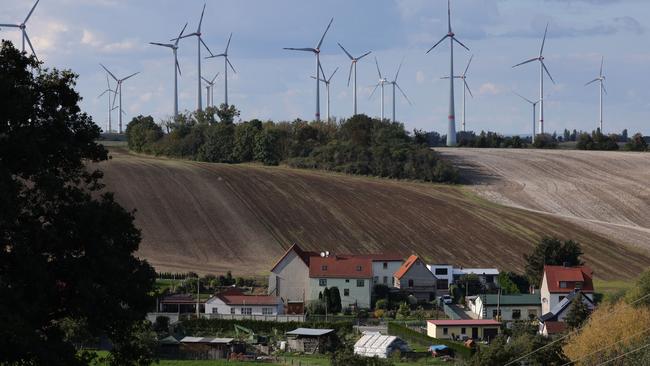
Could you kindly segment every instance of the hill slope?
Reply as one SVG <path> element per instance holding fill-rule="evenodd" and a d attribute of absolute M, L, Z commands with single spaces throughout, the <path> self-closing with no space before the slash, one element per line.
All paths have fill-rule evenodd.
<path fill-rule="evenodd" d="M 328 250 L 334 253 L 363 252 L 398 252 L 404 254 L 419 253 L 431 262 L 449 262 L 466 266 L 496 266 L 506 269 L 523 269 L 522 255 L 529 252 L 535 242 L 544 234 L 576 239 L 583 243 L 587 259 L 601 279 L 631 277 L 650 262 L 648 252 L 631 249 L 556 217 L 495 204 L 479 198 L 464 188 L 378 179 L 276 167 L 213 164 L 163 159 L 133 155 L 121 148 L 111 148 L 112 160 L 101 164 L 108 190 L 116 192 L 117 201 L 129 208 L 137 208 L 136 223 L 144 231 L 140 254 L 161 270 L 218 272 L 231 269 L 236 274 L 264 274 L 290 244 L 296 242 L 311 250 Z"/>

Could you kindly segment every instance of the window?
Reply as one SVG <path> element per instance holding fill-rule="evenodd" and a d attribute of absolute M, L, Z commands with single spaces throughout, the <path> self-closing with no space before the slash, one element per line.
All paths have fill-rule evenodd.
<path fill-rule="evenodd" d="M 218 309 L 217 307 L 213 307 L 212 310 L 212 314 L 218 314 Z"/>
<path fill-rule="evenodd" d="M 435 271 L 435 275 L 447 275 L 448 273 L 448 269 L 446 268 L 436 268 Z"/>
<path fill-rule="evenodd" d="M 326 286 L 327 286 L 327 279 L 319 279 L 319 286 L 323 287 Z"/>
<path fill-rule="evenodd" d="M 443 328 L 443 335 L 448 335 L 448 328 Z"/>
<path fill-rule="evenodd" d="M 412 288 L 414 285 L 414 281 L 413 279 L 409 279 L 408 282 L 408 287 Z"/>
<path fill-rule="evenodd" d="M 243 308 L 243 306 L 240 310 L 240 313 L 243 315 L 251 315 L 252 313 L 252 308 Z"/>
<path fill-rule="evenodd" d="M 387 262 L 383 262 L 383 269 L 387 269 L 388 267 L 388 263 Z"/>
<path fill-rule="evenodd" d="M 449 284 L 447 279 L 438 279 L 437 282 L 437 289 L 441 290 L 445 290 L 449 288 Z"/>
<path fill-rule="evenodd" d="M 322 271 L 327 271 L 328 267 L 327 265 L 322 265 L 321 267 Z"/>
<path fill-rule="evenodd" d="M 345 282 L 348 283 L 351 281 L 348 279 L 346 279 Z"/>
<path fill-rule="evenodd" d="M 358 272 L 362 271 L 362 266 L 358 265 L 357 267 L 356 265 L 356 271 L 360 271 Z"/>
<path fill-rule="evenodd" d="M 235 313 L 235 308 L 233 307 L 230 308 L 230 313 L 234 315 Z"/>
<path fill-rule="evenodd" d="M 559 286 L 561 288 L 567 288 L 567 282 L 563 281 L 560 281 Z"/>
<path fill-rule="evenodd" d="M 387 276 L 383 276 L 383 284 L 387 284 L 388 282 L 388 278 Z"/>
<path fill-rule="evenodd" d="M 269 308 L 265 307 L 266 308 L 262 308 L 262 314 L 265 315 L 273 315 L 274 311 L 273 313 L 273 308 Z"/>
<path fill-rule="evenodd" d="M 357 280 L 357 287 L 364 287 L 365 285 L 365 280 L 361 279 L 359 280 Z"/>
<path fill-rule="evenodd" d="M 516 320 L 520 319 L 521 317 L 521 310 L 519 309 L 513 309 L 512 312 L 512 318 Z"/>
<path fill-rule="evenodd" d="M 575 282 L 575 289 L 582 289 L 583 283 L 579 281 L 580 282 Z"/>
<path fill-rule="evenodd" d="M 376 275 L 374 278 L 374 283 L 378 283 L 379 279 L 378 275 L 377 277 Z"/>
<path fill-rule="evenodd" d="M 462 327 L 460 333 L 461 334 L 466 334 L 466 328 Z"/>
<path fill-rule="evenodd" d="M 566 296 L 559 296 L 559 301 L 563 301 L 561 300 L 565 299 Z"/>
<path fill-rule="evenodd" d="M 349 296 L 349 289 L 344 289 L 344 296 Z"/>

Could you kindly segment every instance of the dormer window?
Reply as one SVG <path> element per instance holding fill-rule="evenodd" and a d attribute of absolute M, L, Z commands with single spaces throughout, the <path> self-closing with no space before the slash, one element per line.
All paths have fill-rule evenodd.
<path fill-rule="evenodd" d="M 560 281 L 559 283 L 559 287 L 562 288 L 567 288 L 567 282 L 565 281 Z"/>
<path fill-rule="evenodd" d="M 328 267 L 327 265 L 322 265 L 321 269 L 323 270 L 321 271 L 327 271 Z"/>
<path fill-rule="evenodd" d="M 362 271 L 362 266 L 356 266 L 356 271 L 360 271 L 358 272 Z"/>
<path fill-rule="evenodd" d="M 582 289 L 583 286 L 583 282 L 575 282 L 575 289 Z"/>

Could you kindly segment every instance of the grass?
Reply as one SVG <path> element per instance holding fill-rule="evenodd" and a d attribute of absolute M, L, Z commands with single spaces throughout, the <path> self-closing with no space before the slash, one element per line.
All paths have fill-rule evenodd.
<path fill-rule="evenodd" d="M 609 280 L 593 279 L 594 286 L 594 290 L 605 295 L 618 293 L 622 291 L 626 291 L 635 286 L 634 281 L 616 280 Z"/>

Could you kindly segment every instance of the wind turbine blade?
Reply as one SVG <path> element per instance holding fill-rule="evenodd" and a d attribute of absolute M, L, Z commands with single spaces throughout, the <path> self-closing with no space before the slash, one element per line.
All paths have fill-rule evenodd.
<path fill-rule="evenodd" d="M 530 103 L 531 104 L 536 104 L 536 103 L 532 101 L 527 98 L 516 92 L 512 91 L 512 93 L 518 96 L 524 100 Z"/>
<path fill-rule="evenodd" d="M 339 46 L 345 53 L 350 59 L 350 60 L 354 60 L 354 58 L 341 44 L 337 42 L 337 43 Z"/>
<path fill-rule="evenodd" d="M 394 82 L 396 82 L 398 78 L 398 76 L 400 72 L 404 59 L 403 57 L 402 60 L 401 60 L 396 73 L 394 80 Z"/>
<path fill-rule="evenodd" d="M 97 98 L 100 98 L 101 97 L 108 92 L 112 90 L 106 90 L 104 91 L 100 94 L 99 94 Z"/>
<path fill-rule="evenodd" d="M 231 42 L 232 34 L 231 32 L 227 43 L 227 45 L 225 50 L 225 54 L 227 54 L 229 47 L 229 46 Z"/>
<path fill-rule="evenodd" d="M 179 75 L 182 75 L 179 63 L 177 59 L 175 61 L 176 67 L 178 71 Z"/>
<path fill-rule="evenodd" d="M 376 69 L 377 67 L 378 74 L 380 79 L 382 79 L 382 77 L 381 72 L 379 67 L 377 58 L 375 56 Z"/>
<path fill-rule="evenodd" d="M 179 34 L 175 41 L 174 46 L 177 46 L 179 42 L 182 37 L 185 30 L 188 24 L 187 21 L 186 23 Z"/>
<path fill-rule="evenodd" d="M 410 104 L 408 105 L 412 105 L 412 103 L 405 93 L 401 88 L 399 85 L 400 84 L 395 83 L 395 85 L 407 101 Z"/>
<path fill-rule="evenodd" d="M 320 49 L 321 46 L 323 42 L 326 35 L 326 34 L 330 28 L 331 25 L 333 21 L 333 19 L 332 17 L 327 27 L 320 40 L 316 49 Z"/>
<path fill-rule="evenodd" d="M 107 69 L 104 65 L 100 63 L 100 66 L 112 77 L 115 81 L 119 81 L 118 80 L 112 72 Z"/>
<path fill-rule="evenodd" d="M 604 94 L 608 94 L 606 89 L 604 83 L 600 84 L 602 85 L 603 91 L 606 93 Z"/>
<path fill-rule="evenodd" d="M 201 76 L 201 79 L 205 81 L 208 85 L 212 83 L 207 79 L 205 77 Z"/>
<path fill-rule="evenodd" d="M 548 76 L 553 83 L 554 84 L 556 84 L 550 73 L 545 65 L 543 61 L 542 62 L 541 61 L 542 65 L 542 66 Z"/>
<path fill-rule="evenodd" d="M 545 31 L 542 44 L 540 50 L 540 58 L 542 55 L 545 43 L 545 40 L 547 36 L 548 26 L 549 28 L 549 23 L 547 23 L 545 30 Z"/>
<path fill-rule="evenodd" d="M 470 94 L 470 95 L 473 99 L 473 95 L 469 86 L 465 79 L 463 79 L 464 84 Z"/>
<path fill-rule="evenodd" d="M 216 79 L 220 74 L 219 72 L 212 78 L 211 83 L 212 85 Z"/>
<path fill-rule="evenodd" d="M 124 81 L 140 73 L 141 72 L 136 72 L 122 79 L 122 81 Z"/>
<path fill-rule="evenodd" d="M 0 26 L 5 27 L 10 27 L 19 28 L 20 26 L 21 25 L 9 24 L 0 24 Z"/>
<path fill-rule="evenodd" d="M 347 85 L 348 87 L 350 86 L 351 76 L 353 69 L 354 63 L 351 62 L 350 67 L 348 79 Z"/>
<path fill-rule="evenodd" d="M 358 56 L 357 61 L 363 58 L 372 53 L 372 51 L 369 51 L 359 57 Z"/>
<path fill-rule="evenodd" d="M 591 81 L 585 84 L 585 86 L 587 86 L 595 82 L 600 80 L 600 78 L 596 78 Z"/>
<path fill-rule="evenodd" d="M 325 81 L 326 79 L 326 77 L 323 69 L 321 64 L 319 62 L 318 66 L 323 78 L 322 81 Z M 320 80 L 320 77 L 319 78 Z"/>
<path fill-rule="evenodd" d="M 451 33 L 452 33 L 451 22 L 451 17 L 450 4 L 450 0 L 448 0 L 448 32 Z"/>
<path fill-rule="evenodd" d="M 117 88 L 116 86 L 116 91 L 113 95 L 113 100 L 111 104 L 112 110 L 114 109 L 116 100 L 117 98 L 118 93 L 117 92 Z"/>
<path fill-rule="evenodd" d="M 237 73 L 233 66 L 230 62 L 228 58 L 226 56 L 226 60 L 228 64 L 234 73 Z"/>
<path fill-rule="evenodd" d="M 474 55 L 472 55 L 469 60 L 465 70 L 463 74 L 464 77 L 466 75 L 472 61 Z"/>
<path fill-rule="evenodd" d="M 448 35 L 446 35 L 441 39 L 429 49 L 426 53 L 427 54 L 436 47 L 443 41 L 448 37 L 450 36 Z"/>
<path fill-rule="evenodd" d="M 31 42 L 26 31 L 23 30 L 24 35 L 31 50 L 34 56 L 37 58 L 35 51 Z"/>
<path fill-rule="evenodd" d="M 535 57 L 537 58 L 533 58 L 520 63 L 513 66 L 511 67 L 514 68 L 528 63 L 539 60 L 539 58 Z"/>
<path fill-rule="evenodd" d="M 455 37 L 452 37 L 453 41 L 457 42 L 457 43 L 468 51 L 471 50 L 467 47 Z"/>
<path fill-rule="evenodd" d="M 37 0 L 36 2 L 28 14 L 23 23 L 26 23 L 31 16 L 34 11 L 40 0 Z"/>
<path fill-rule="evenodd" d="M 193 36 L 198 36 L 198 33 L 194 32 L 195 33 L 191 33 L 183 35 L 178 38 L 170 39 L 170 41 L 176 41 L 178 39 L 182 39 L 187 38 Z"/>
<path fill-rule="evenodd" d="M 369 97 L 370 100 L 380 85 L 379 83 L 375 85 L 375 87 Z"/>
<path fill-rule="evenodd" d="M 316 49 L 312 48 L 284 48 L 282 49 L 286 50 L 303 51 L 316 52 Z"/>
<path fill-rule="evenodd" d="M 149 44 L 154 45 L 165 47 L 172 48 L 175 46 L 171 44 L 166 44 L 155 42 L 149 42 Z"/>
<path fill-rule="evenodd" d="M 205 2 L 204 4 L 201 15 L 200 20 L 198 26 L 197 34 L 201 32 L 202 21 L 203 19 L 206 6 Z"/>
<path fill-rule="evenodd" d="M 334 71 L 329 78 L 328 80 L 327 78 L 327 82 L 328 84 L 336 73 L 339 68 L 338 66 Z"/>
<path fill-rule="evenodd" d="M 601 56 L 601 61 L 600 72 L 599 76 L 602 77 L 603 75 L 603 68 L 604 60 L 604 56 Z"/>
<path fill-rule="evenodd" d="M 111 89 L 109 79 L 107 74 L 106 76 L 107 85 L 107 89 L 111 90 L 109 89 Z"/>
<path fill-rule="evenodd" d="M 444 77 L 439 78 L 441 79 L 450 79 L 450 77 L 446 76 Z"/>
<path fill-rule="evenodd" d="M 213 55 L 211 51 L 207 45 L 203 40 L 202 37 L 199 36 L 199 39 L 201 43 L 210 54 L 211 55 Z"/>

